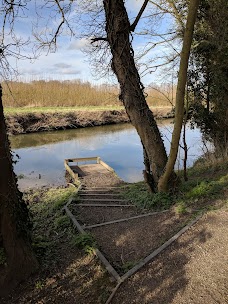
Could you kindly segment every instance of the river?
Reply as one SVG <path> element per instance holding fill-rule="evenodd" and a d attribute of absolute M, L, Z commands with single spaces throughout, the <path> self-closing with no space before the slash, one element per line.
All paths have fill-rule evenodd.
<path fill-rule="evenodd" d="M 142 148 L 139 137 L 131 124 L 120 124 L 116 125 L 111 125 L 79 129 L 49 132 L 36 133 L 12 136 L 10 137 L 11 147 L 14 153 L 14 159 L 18 160 L 15 166 L 15 171 L 19 178 L 19 187 L 22 189 L 32 187 L 38 187 L 46 185 L 59 185 L 65 183 L 65 172 L 63 163 L 65 158 L 99 156 L 112 167 L 114 168 L 116 172 L 124 181 L 131 182 L 136 182 L 142 180 L 143 161 Z M 189 149 L 188 166 L 192 166 L 194 162 L 203 152 L 202 148 L 203 146 L 200 131 L 197 129 L 192 129 L 188 126 L 186 136 Z M 171 120 L 159 121 L 158 125 L 164 140 L 165 146 L 168 152 L 170 145 L 170 141 L 173 125 Z M 183 165 L 183 152 L 181 148 L 176 165 L 176 169 L 181 169 Z"/>

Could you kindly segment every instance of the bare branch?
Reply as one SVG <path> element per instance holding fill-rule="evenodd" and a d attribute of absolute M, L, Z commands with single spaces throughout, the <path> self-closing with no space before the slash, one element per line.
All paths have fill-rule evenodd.
<path fill-rule="evenodd" d="M 165 97 L 165 98 L 171 105 L 173 109 L 174 105 L 173 103 L 167 95 L 160 90 L 154 87 L 150 86 L 148 87 L 158 92 Z"/>
<path fill-rule="evenodd" d="M 137 25 L 147 5 L 148 4 L 149 0 L 145 0 L 135 20 L 131 26 L 130 27 L 130 31 L 133 32 L 134 32 Z"/>
<path fill-rule="evenodd" d="M 91 44 L 92 43 L 100 41 L 108 41 L 107 38 L 103 37 L 95 37 L 97 38 L 92 38 L 91 40 Z"/>

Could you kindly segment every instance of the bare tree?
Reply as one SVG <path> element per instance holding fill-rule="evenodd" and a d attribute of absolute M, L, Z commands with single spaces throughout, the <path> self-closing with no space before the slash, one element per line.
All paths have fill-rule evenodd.
<path fill-rule="evenodd" d="M 104 1 L 103 0 L 106 18 L 106 26 L 107 40 L 109 44 L 112 55 L 112 68 L 117 77 L 121 90 L 120 99 L 122 100 L 132 124 L 134 125 L 140 137 L 144 149 L 144 153 L 147 172 L 152 178 L 146 179 L 147 183 L 149 180 L 152 191 L 157 191 L 157 184 L 160 177 L 163 173 L 166 163 L 167 157 L 163 142 L 153 115 L 146 102 L 144 92 L 144 87 L 141 82 L 139 74 L 134 61 L 134 54 L 131 43 L 130 38 L 131 29 L 135 29 L 137 20 L 138 23 L 139 17 L 137 17 L 143 13 L 141 9 L 133 24 L 133 28 L 130 24 L 126 9 L 122 0 L 109 0 Z M 148 1 L 145 1 L 143 8 L 145 8 Z"/>

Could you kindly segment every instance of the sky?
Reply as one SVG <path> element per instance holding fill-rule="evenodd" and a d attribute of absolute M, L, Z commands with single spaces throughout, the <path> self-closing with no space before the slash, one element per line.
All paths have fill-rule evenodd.
<path fill-rule="evenodd" d="M 39 53 L 39 57 L 33 60 L 25 59 L 17 60 L 10 56 L 8 59 L 11 66 L 17 70 L 18 74 L 18 79 L 27 81 L 43 79 L 48 80 L 56 79 L 63 80 L 79 79 L 82 81 L 89 81 L 95 84 L 99 84 L 107 82 L 112 83 L 116 83 L 115 77 L 101 77 L 99 74 L 94 76 L 95 72 L 91 67 L 88 56 L 83 50 L 88 49 L 89 45 L 88 40 L 84 38 L 80 38 L 82 29 L 79 25 L 77 28 L 77 15 L 72 11 L 68 14 L 69 20 L 73 21 L 76 37 L 70 37 L 69 31 L 65 28 L 57 41 L 57 47 L 56 51 L 43 51 Z M 32 35 L 32 27 L 40 34 L 51 34 L 51 28 L 57 28 L 60 18 L 55 19 L 55 13 L 52 7 L 40 9 L 43 0 L 36 0 L 29 4 L 24 12 L 20 14 L 21 18 L 15 23 L 14 29 L 17 36 L 25 40 L 30 39 L 31 43 L 24 48 L 23 54 L 32 55 L 34 37 Z M 125 3 L 129 16 L 130 20 L 134 20 L 144 0 L 126 0 Z M 145 48 L 147 43 L 145 37 L 139 36 L 134 38 L 133 45 L 136 54 Z M 164 32 L 170 27 L 170 19 L 167 17 L 153 26 L 161 33 Z M 145 84 L 161 81 L 158 76 L 157 70 L 156 73 L 148 74 L 144 73 L 142 79 Z M 152 56 L 157 56 L 165 54 L 169 51 L 167 46 L 159 46 L 153 49 Z M 138 32 L 145 24 L 143 18 L 139 25 Z M 34 2 L 39 7 L 39 16 L 35 11 Z M 148 60 L 150 55 L 148 54 L 144 60 Z M 0 18 L 0 24 L 4 21 Z M 84 22 L 88 21 L 85 16 Z M 144 70 L 141 67 L 141 72 Z"/>

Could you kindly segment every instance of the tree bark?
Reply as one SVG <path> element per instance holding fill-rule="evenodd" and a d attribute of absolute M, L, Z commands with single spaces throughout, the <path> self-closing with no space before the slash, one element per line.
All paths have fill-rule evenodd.
<path fill-rule="evenodd" d="M 117 77 L 121 91 L 120 98 L 124 105 L 131 122 L 136 129 L 148 157 L 152 174 L 152 179 L 157 189 L 157 184 L 160 177 L 163 173 L 167 161 L 167 157 L 162 138 L 153 115 L 148 106 L 143 92 L 144 88 L 140 80 L 140 77 L 134 61 L 134 55 L 129 36 L 130 36 L 130 24 L 123 0 L 105 0 L 103 1 L 106 18 L 106 27 L 107 37 L 110 47 L 112 55 L 112 68 Z"/>
<path fill-rule="evenodd" d="M 16 177 L 13 171 L 12 158 L 7 135 L 2 103 L 2 89 L 0 84 L 0 248 L 2 247 L 6 255 L 6 265 L 0 267 L 0 295 L 4 295 L 6 294 L 21 281 L 25 279 L 33 272 L 37 269 L 38 265 L 37 261 L 30 247 L 30 241 L 27 229 L 29 229 L 28 224 L 28 211 L 26 206 L 22 199 L 22 194 L 18 191 Z"/>
<path fill-rule="evenodd" d="M 171 145 L 169 157 L 166 166 L 164 174 L 161 177 L 158 184 L 158 192 L 167 192 L 169 189 L 169 181 L 172 175 L 177 156 L 182 125 L 183 121 L 184 113 L 184 104 L 185 88 L 187 77 L 188 62 L 190 53 L 193 35 L 195 21 L 196 21 L 197 12 L 200 0 L 191 0 L 190 2 L 189 9 L 184 37 L 179 70 L 177 89 L 176 97 L 175 118 L 174 129 L 172 135 Z"/>

